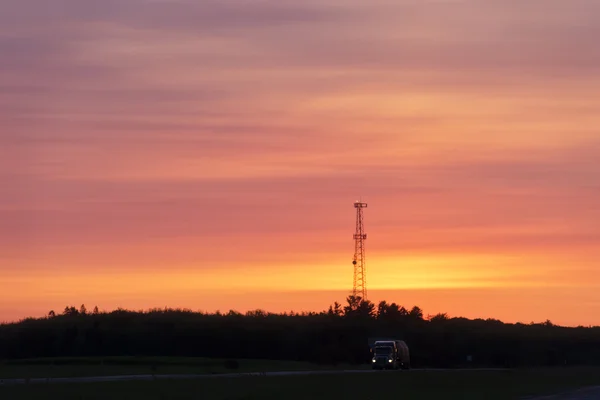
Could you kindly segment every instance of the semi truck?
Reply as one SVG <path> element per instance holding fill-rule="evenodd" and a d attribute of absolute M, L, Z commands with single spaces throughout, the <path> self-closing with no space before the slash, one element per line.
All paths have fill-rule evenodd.
<path fill-rule="evenodd" d="M 371 349 L 372 355 L 372 369 L 396 369 L 400 368 L 405 369 L 410 369 L 410 356 L 408 347 L 404 341 L 392 339 L 394 340 L 378 340 L 374 342 Z"/>

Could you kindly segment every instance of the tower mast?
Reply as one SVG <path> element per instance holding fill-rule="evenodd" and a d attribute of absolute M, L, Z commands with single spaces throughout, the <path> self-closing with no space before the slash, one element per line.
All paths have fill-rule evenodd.
<path fill-rule="evenodd" d="M 356 230 L 354 234 L 355 248 L 353 263 L 354 268 L 353 289 L 351 295 L 361 297 L 363 301 L 367 299 L 366 282 L 365 247 L 364 242 L 368 236 L 364 233 L 363 212 L 363 208 L 367 208 L 367 204 L 360 201 L 358 201 L 353 204 L 356 209 Z"/>

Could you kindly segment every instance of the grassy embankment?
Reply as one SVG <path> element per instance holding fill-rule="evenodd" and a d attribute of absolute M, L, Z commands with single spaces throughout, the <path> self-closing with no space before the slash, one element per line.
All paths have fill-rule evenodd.
<path fill-rule="evenodd" d="M 177 399 L 181 400 L 202 399 L 228 400 L 273 399 L 332 399 L 359 400 L 383 398 L 462 400 L 503 400 L 520 399 L 526 396 L 556 393 L 575 388 L 592 385 L 600 385 L 600 368 L 546 368 L 542 369 L 518 369 L 503 371 L 417 371 L 393 371 L 362 374 L 351 374 L 275 377 L 209 378 L 189 380 L 168 380 L 78 384 L 44 384 L 12 386 L 0 388 L 0 398 L 23 400 L 52 399 L 102 400 L 106 399 L 151 400 Z"/>

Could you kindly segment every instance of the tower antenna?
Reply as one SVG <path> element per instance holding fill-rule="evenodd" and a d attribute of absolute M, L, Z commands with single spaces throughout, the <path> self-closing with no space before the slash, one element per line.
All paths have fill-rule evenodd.
<path fill-rule="evenodd" d="M 354 234 L 355 248 L 353 261 L 354 271 L 352 296 L 359 297 L 366 301 L 367 297 L 366 282 L 365 247 L 364 243 L 367 237 L 366 233 L 364 233 L 363 208 L 367 208 L 367 203 L 363 203 L 362 200 L 354 202 L 354 206 L 356 209 L 356 230 Z"/>

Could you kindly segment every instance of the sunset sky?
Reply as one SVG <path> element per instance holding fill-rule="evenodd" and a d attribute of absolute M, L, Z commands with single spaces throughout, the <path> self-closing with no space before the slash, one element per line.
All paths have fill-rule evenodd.
<path fill-rule="evenodd" d="M 0 4 L 0 322 L 61 311 L 67 305 L 113 308 L 187 307 L 196 310 L 321 311 L 351 292 L 355 200 L 369 203 L 365 213 L 368 298 L 420 306 L 426 315 L 440 312 L 471 318 L 496 318 L 508 322 L 550 321 L 565 325 L 600 325 L 600 3 L 596 0 L 170 0 L 3 0 Z"/>

